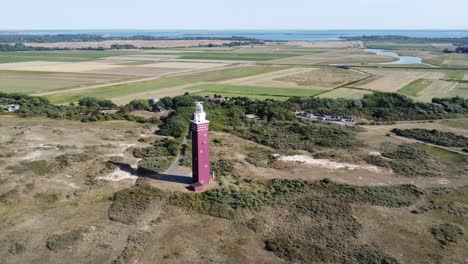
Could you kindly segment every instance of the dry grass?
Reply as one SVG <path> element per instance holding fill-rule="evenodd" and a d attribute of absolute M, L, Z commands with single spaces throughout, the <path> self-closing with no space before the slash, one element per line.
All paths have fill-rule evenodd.
<path fill-rule="evenodd" d="M 274 72 L 263 74 L 256 75 L 242 78 L 234 79 L 222 82 L 220 84 L 238 85 L 255 86 L 274 87 L 289 88 L 302 87 L 293 82 L 283 81 L 279 79 L 292 75 L 304 73 L 311 73 L 319 69 L 316 68 L 291 68 L 289 69 L 279 70 Z"/>
<path fill-rule="evenodd" d="M 345 70 L 337 69 L 325 68 L 321 68 L 314 71 L 308 72 L 304 72 L 274 79 L 275 80 L 294 83 L 299 86 L 306 87 L 314 87 L 333 88 L 352 82 L 360 80 L 368 76 L 361 74 Z"/>
<path fill-rule="evenodd" d="M 21 70 L 24 71 L 52 72 L 61 72 L 80 73 L 96 71 L 103 70 L 116 69 L 124 67 L 124 66 L 115 65 L 103 63 L 95 62 L 78 62 L 74 63 L 69 63 L 55 64 L 42 66 L 22 67 Z"/>
<path fill-rule="evenodd" d="M 166 62 L 163 62 L 145 65 L 145 67 L 165 68 L 182 69 L 198 69 L 196 70 L 208 69 L 227 66 L 228 65 L 223 63 L 203 62 L 185 62 L 170 61 Z"/>
<path fill-rule="evenodd" d="M 418 100 L 430 102 L 433 98 L 443 98 L 449 96 L 457 86 L 457 84 L 458 83 L 439 80 L 433 80 L 431 84 L 417 94 L 417 98 Z"/>
<path fill-rule="evenodd" d="M 402 88 L 419 79 L 425 79 L 436 80 L 444 77 L 444 73 L 438 72 L 429 72 L 407 71 L 376 70 L 372 69 L 366 69 L 366 71 L 376 76 L 376 77 L 365 80 L 362 82 L 353 85 L 353 87 L 361 88 L 366 89 L 377 91 L 390 92 L 396 92 Z"/>

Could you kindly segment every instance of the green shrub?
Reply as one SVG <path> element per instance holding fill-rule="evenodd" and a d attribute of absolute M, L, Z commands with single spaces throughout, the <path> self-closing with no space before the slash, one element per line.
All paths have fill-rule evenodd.
<path fill-rule="evenodd" d="M 164 139 L 153 142 L 152 146 L 143 148 L 137 148 L 133 149 L 133 155 L 137 158 L 143 159 L 139 163 L 139 171 L 142 173 L 161 173 L 169 168 L 172 163 L 174 162 L 177 155 L 181 146 L 180 141 L 172 139 L 164 138 Z"/>
<path fill-rule="evenodd" d="M 441 225 L 436 225 L 431 228 L 431 232 L 434 238 L 442 244 L 444 245 L 448 245 L 450 243 L 457 243 L 464 239 L 464 234 L 463 229 L 455 225 L 451 224 L 439 224 Z"/>
<path fill-rule="evenodd" d="M 50 250 L 56 252 L 67 249 L 71 248 L 74 245 L 82 238 L 83 232 L 80 230 L 75 230 L 59 235 L 53 235 L 48 238 L 46 242 L 46 247 Z"/>
<path fill-rule="evenodd" d="M 270 151 L 262 149 L 257 149 L 252 151 L 247 154 L 246 161 L 255 166 L 258 167 L 268 168 L 274 160 L 273 153 Z"/>
<path fill-rule="evenodd" d="M 434 130 L 420 129 L 398 129 L 396 128 L 391 131 L 399 136 L 417 139 L 426 142 L 443 146 L 452 147 L 468 147 L 468 138 L 461 135 L 459 135 L 449 132 L 443 132 L 433 129 Z"/>

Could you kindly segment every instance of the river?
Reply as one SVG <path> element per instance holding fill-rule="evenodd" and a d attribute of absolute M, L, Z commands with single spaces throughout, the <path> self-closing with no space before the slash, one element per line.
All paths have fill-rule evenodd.
<path fill-rule="evenodd" d="M 370 52 L 371 52 L 377 55 L 382 56 L 397 58 L 398 60 L 396 61 L 384 63 L 378 63 L 381 64 L 411 65 L 419 64 L 429 66 L 434 68 L 438 68 L 437 66 L 425 63 L 422 62 L 422 58 L 413 56 L 401 56 L 394 52 L 378 49 L 365 49 L 365 51 Z"/>

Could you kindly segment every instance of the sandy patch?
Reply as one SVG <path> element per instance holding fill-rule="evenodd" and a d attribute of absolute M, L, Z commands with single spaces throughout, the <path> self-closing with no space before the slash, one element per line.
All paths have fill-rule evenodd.
<path fill-rule="evenodd" d="M 147 64 L 142 67 L 138 66 L 124 66 L 117 68 L 113 68 L 101 70 L 88 71 L 91 73 L 110 74 L 121 75 L 144 76 L 150 77 L 151 76 L 161 76 L 173 73 L 183 72 L 184 69 L 162 68 L 147 67 Z M 187 71 L 190 69 L 185 69 Z"/>
<path fill-rule="evenodd" d="M 34 67 L 52 65 L 59 64 L 63 64 L 63 62 L 42 61 L 28 61 L 30 62 L 26 62 L 6 63 L 0 63 L 0 70 L 16 70 L 29 67 Z"/>
<path fill-rule="evenodd" d="M 99 180 L 109 181 L 116 182 L 126 180 L 136 181 L 138 178 L 138 176 L 132 174 L 132 173 L 124 171 L 120 169 L 114 172 L 109 174 L 105 176 L 98 177 Z"/>
<path fill-rule="evenodd" d="M 30 153 L 23 157 L 21 160 L 25 160 L 32 161 L 36 160 L 43 155 L 43 151 L 34 151 Z"/>
<path fill-rule="evenodd" d="M 96 62 L 75 62 L 73 63 L 69 63 L 55 64 L 43 66 L 33 67 L 22 67 L 21 70 L 28 71 L 54 72 L 86 72 L 103 70 L 119 68 L 124 66 L 108 64 Z"/>
<path fill-rule="evenodd" d="M 332 161 L 325 159 L 315 159 L 312 157 L 304 155 L 296 155 L 294 156 L 284 156 L 279 158 L 279 160 L 289 162 L 296 162 L 305 164 L 313 166 L 317 166 L 333 170 L 367 170 L 373 172 L 379 173 L 383 172 L 376 166 L 362 165 L 358 165 L 347 163 L 341 163 Z"/>

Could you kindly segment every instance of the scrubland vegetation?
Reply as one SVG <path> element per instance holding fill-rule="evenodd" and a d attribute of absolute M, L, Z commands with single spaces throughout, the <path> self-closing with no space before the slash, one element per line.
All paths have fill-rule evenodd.
<path fill-rule="evenodd" d="M 459 147 L 461 148 L 468 147 L 468 138 L 464 136 L 459 135 L 449 132 L 444 132 L 436 130 L 418 129 L 393 129 L 392 132 L 399 136 L 407 137 L 412 138 L 426 142 L 449 147 Z"/>

